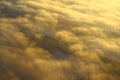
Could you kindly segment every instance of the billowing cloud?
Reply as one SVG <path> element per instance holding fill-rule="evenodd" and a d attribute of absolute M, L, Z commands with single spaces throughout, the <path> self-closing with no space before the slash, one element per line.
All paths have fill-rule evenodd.
<path fill-rule="evenodd" d="M 80 0 L 82 1 L 76 0 L 20 0 L 1 0 L 0 3 L 0 80 L 120 80 L 120 26 L 119 28 L 120 22 L 120 9 L 119 0 Z"/>

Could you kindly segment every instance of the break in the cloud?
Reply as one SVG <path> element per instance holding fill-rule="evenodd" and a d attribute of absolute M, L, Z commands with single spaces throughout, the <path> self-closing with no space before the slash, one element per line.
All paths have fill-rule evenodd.
<path fill-rule="evenodd" d="M 25 0 L 0 0 L 0 80 L 120 80 L 120 22 L 120 9 L 119 0 L 110 0 L 112 1 L 106 0 Z"/>

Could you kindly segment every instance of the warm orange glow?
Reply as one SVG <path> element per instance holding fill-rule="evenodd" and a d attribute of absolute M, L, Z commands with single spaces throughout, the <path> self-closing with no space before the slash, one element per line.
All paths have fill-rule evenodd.
<path fill-rule="evenodd" d="M 120 80 L 120 0 L 0 0 L 0 80 Z"/>

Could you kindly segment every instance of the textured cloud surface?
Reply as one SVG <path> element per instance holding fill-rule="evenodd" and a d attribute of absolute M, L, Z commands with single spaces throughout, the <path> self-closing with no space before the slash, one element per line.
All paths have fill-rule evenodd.
<path fill-rule="evenodd" d="M 0 0 L 0 80 L 120 80 L 120 4 L 119 6 L 120 0 Z"/>

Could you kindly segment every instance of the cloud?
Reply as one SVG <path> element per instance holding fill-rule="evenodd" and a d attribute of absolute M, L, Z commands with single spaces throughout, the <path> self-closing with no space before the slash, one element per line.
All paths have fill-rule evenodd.
<path fill-rule="evenodd" d="M 3 80 L 61 80 L 108 80 L 106 79 L 113 80 L 120 80 L 120 70 L 120 35 L 119 20 L 120 22 L 119 15 L 120 15 L 119 8 L 120 8 L 119 4 L 119 0 L 110 1 L 106 0 L 84 0 L 80 1 L 76 0 L 53 0 L 55 1 L 47 0 L 25 0 L 27 1 L 21 0 L 1 0 L 0 3 L 0 79 Z"/>

